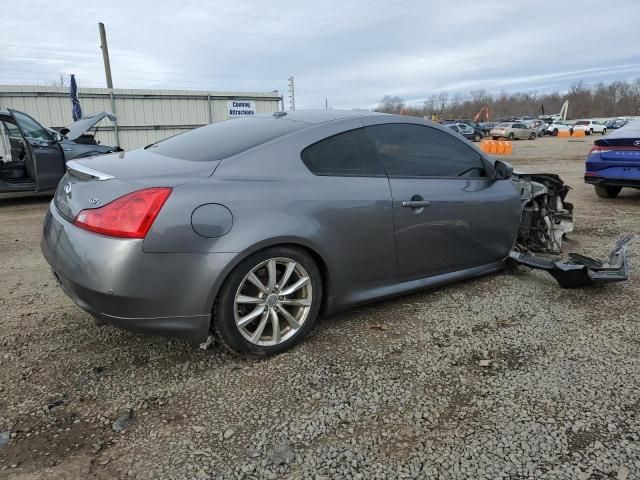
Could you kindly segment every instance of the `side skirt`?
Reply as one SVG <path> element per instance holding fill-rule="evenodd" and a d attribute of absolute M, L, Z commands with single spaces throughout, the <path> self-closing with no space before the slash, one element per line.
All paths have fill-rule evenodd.
<path fill-rule="evenodd" d="M 329 300 L 325 311 L 325 315 L 330 315 L 355 306 L 399 296 L 422 290 L 492 273 L 499 271 L 505 268 L 505 262 L 501 261 L 485 265 L 420 279 L 358 291 L 342 296 L 333 297 Z"/>

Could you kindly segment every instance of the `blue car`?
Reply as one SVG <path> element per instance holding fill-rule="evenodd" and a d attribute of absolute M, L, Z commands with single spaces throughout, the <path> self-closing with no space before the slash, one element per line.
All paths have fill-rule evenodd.
<path fill-rule="evenodd" d="M 640 189 L 640 120 L 634 121 L 604 137 L 596 140 L 586 160 L 584 179 L 586 183 L 594 185 L 596 193 L 601 198 L 615 198 L 620 192 L 623 187 L 628 187 Z"/>

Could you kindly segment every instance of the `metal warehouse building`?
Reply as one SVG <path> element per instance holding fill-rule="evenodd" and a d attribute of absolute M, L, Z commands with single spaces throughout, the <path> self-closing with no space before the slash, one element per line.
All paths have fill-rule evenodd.
<path fill-rule="evenodd" d="M 119 145 L 125 150 L 138 148 L 162 139 L 210 123 L 225 120 L 234 116 L 273 112 L 280 109 L 281 98 L 276 91 L 267 93 L 253 92 L 233 92 L 165 90 L 108 89 L 96 88 L 79 89 L 79 98 L 84 116 L 103 111 L 115 113 L 118 118 L 117 127 L 107 120 L 100 123 L 96 139 L 107 145 Z M 72 123 L 69 89 L 65 87 L 19 86 L 0 86 L 0 109 L 12 108 L 27 113 L 42 124 L 51 128 L 58 129 Z"/>

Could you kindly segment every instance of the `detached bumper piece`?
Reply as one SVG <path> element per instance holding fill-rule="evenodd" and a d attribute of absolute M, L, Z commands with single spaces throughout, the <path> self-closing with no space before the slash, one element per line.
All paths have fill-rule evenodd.
<path fill-rule="evenodd" d="M 546 271 L 553 276 L 562 288 L 577 288 L 596 284 L 626 281 L 629 277 L 629 265 L 627 257 L 627 249 L 635 236 L 628 234 L 621 237 L 617 242 L 610 254 L 608 261 L 604 262 L 578 254 L 570 253 L 568 261 L 555 261 L 529 254 L 512 251 L 509 256 L 517 263 L 532 268 Z"/>

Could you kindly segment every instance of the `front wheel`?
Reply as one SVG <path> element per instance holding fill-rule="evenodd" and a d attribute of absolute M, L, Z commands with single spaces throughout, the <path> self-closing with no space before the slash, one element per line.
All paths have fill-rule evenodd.
<path fill-rule="evenodd" d="M 287 247 L 272 247 L 249 256 L 236 267 L 225 281 L 214 306 L 212 328 L 215 335 L 226 348 L 238 355 L 253 358 L 264 357 L 285 351 L 300 341 L 312 328 L 318 316 L 322 297 L 322 284 L 320 272 L 313 259 L 303 250 Z"/>
<path fill-rule="evenodd" d="M 535 140 L 536 136 L 535 132 L 532 132 L 529 136 L 529 140 Z"/>
<path fill-rule="evenodd" d="M 508 140 L 513 141 L 515 137 L 515 136 L 513 132 L 510 132 L 508 136 Z"/>
<path fill-rule="evenodd" d="M 602 131 L 602 135 L 606 135 L 606 129 L 605 127 Z"/>
<path fill-rule="evenodd" d="M 558 130 L 557 128 L 553 130 L 552 135 L 553 136 L 557 136 L 558 134 Z"/>
<path fill-rule="evenodd" d="M 620 192 L 622 187 L 613 186 L 609 186 L 595 185 L 595 191 L 598 196 L 602 198 L 614 198 L 618 196 Z"/>
<path fill-rule="evenodd" d="M 473 138 L 474 141 L 476 142 L 480 142 L 482 138 L 483 137 L 479 134 L 475 134 Z"/>

